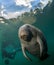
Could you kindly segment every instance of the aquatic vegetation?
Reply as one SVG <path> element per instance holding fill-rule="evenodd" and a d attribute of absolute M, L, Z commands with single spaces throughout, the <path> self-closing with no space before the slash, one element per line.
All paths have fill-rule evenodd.
<path fill-rule="evenodd" d="M 36 22 L 36 17 L 33 12 L 33 11 L 29 12 L 26 12 L 20 16 L 19 20 L 20 18 L 20 22 L 21 21 L 24 23 L 32 24 L 32 23 Z"/>

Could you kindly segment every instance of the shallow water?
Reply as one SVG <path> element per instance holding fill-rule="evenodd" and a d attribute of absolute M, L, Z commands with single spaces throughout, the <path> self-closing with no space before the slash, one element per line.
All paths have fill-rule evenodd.
<path fill-rule="evenodd" d="M 32 59 L 34 61 L 31 62 L 25 59 L 23 55 L 21 50 L 17 50 L 22 46 L 20 46 L 20 42 L 18 36 L 18 30 L 21 25 L 23 25 L 22 21 L 21 23 L 20 21 L 16 26 L 15 23 L 9 23 L 8 25 L 0 23 L 0 65 L 5 65 L 5 61 L 4 63 L 5 59 L 8 59 L 10 61 L 9 64 L 6 65 L 32 65 L 30 64 L 35 65 L 54 65 L 54 1 L 51 7 L 47 9 L 47 7 L 45 8 L 43 13 L 42 14 L 38 14 L 37 16 L 37 20 L 36 23 L 32 24 L 35 26 L 41 29 L 43 32 L 46 38 L 48 46 L 48 53 L 50 56 L 46 59 L 47 60 L 41 61 L 37 58 L 29 54 L 28 54 Z M 16 53 L 13 59 L 8 58 L 4 57 L 6 58 L 2 58 L 2 52 L 3 48 L 7 50 L 7 52 L 11 52 L 9 53 L 16 51 Z M 7 47 L 7 48 L 4 47 L 8 46 Z M 11 47 L 12 46 L 14 47 Z"/>

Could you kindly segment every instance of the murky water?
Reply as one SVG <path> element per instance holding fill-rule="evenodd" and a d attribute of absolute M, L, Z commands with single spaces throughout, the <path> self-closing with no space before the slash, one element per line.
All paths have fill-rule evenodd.
<path fill-rule="evenodd" d="M 41 29 L 43 32 L 46 38 L 48 45 L 48 54 L 50 55 L 46 60 L 42 61 L 41 61 L 37 58 L 31 55 L 32 54 L 28 54 L 32 59 L 34 61 L 31 62 L 26 59 L 25 58 L 22 53 L 20 43 L 18 36 L 18 30 L 20 26 L 24 24 L 25 23 L 19 22 L 17 23 L 13 22 L 8 21 L 10 22 L 6 24 L 4 23 L 0 23 L 0 65 L 5 65 L 5 63 L 8 65 L 32 65 L 30 64 L 35 65 L 54 65 L 54 1 L 51 7 L 47 9 L 47 7 L 45 8 L 43 13 L 41 15 L 41 13 L 37 15 L 37 19 L 35 23 L 33 24 L 31 24 Z M 2 51 L 7 50 L 4 52 Z M 3 54 L 5 55 L 2 55 Z"/>

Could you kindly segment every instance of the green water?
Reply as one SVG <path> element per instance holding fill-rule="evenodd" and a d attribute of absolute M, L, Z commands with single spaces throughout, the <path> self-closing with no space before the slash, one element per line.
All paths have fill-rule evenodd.
<path fill-rule="evenodd" d="M 54 4 L 53 6 L 54 3 L 52 3 L 52 6 L 51 7 L 47 9 L 47 7 L 45 8 L 43 13 L 42 14 L 38 14 L 37 16 L 37 20 L 36 23 L 32 24 L 35 26 L 41 29 L 43 32 L 46 38 L 48 47 L 48 54 L 50 55 L 46 60 L 42 61 L 41 61 L 37 58 L 29 54 L 28 54 L 32 59 L 34 61 L 31 62 L 25 59 L 25 58 L 22 53 L 22 51 L 17 51 L 17 52 L 14 59 L 9 59 L 10 61 L 11 62 L 7 65 L 54 65 Z M 23 25 L 23 23 L 21 22 L 16 23 L 18 24 L 11 22 L 13 23 L 9 23 L 8 25 L 0 23 L 0 65 L 5 65 L 4 60 L 6 59 L 4 58 L 3 60 L 2 55 L 2 49 L 3 45 L 8 44 L 6 45 L 10 44 L 13 45 L 15 49 L 18 48 L 20 48 L 20 42 L 18 36 L 18 30 L 21 25 Z M 3 42 L 6 41 L 6 43 Z M 10 48 L 11 48 L 11 47 L 10 46 Z M 7 50 L 8 50 L 8 49 L 7 48 Z"/>

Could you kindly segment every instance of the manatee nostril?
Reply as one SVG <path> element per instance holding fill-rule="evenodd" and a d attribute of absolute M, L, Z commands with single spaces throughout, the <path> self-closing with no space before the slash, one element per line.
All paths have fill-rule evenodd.
<path fill-rule="evenodd" d="M 25 41 L 30 42 L 32 38 L 30 35 L 25 35 L 21 36 L 21 40 L 22 39 Z"/>
<path fill-rule="evenodd" d="M 23 39 L 23 36 L 21 36 L 21 39 Z"/>
<path fill-rule="evenodd" d="M 27 39 L 27 35 L 23 35 L 22 34 L 21 39 L 26 40 Z"/>

